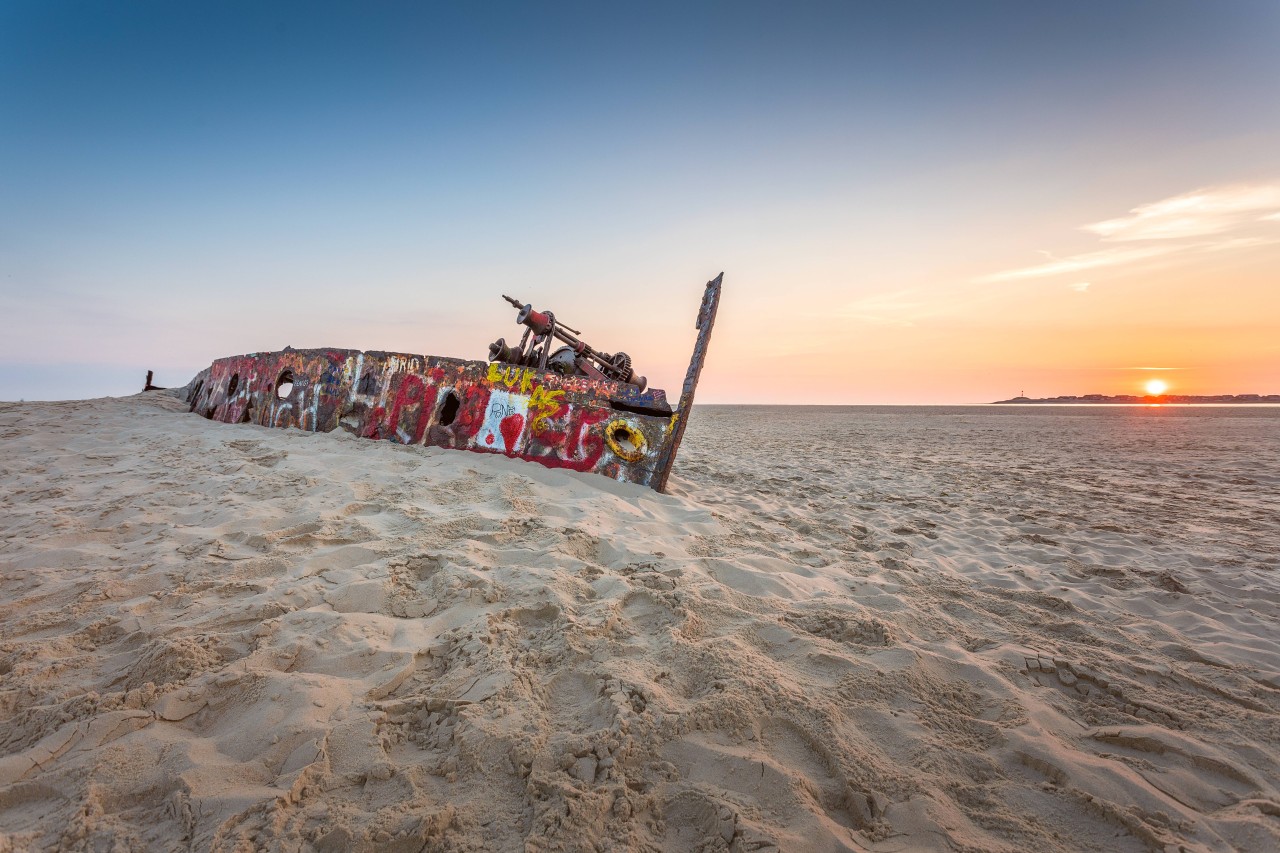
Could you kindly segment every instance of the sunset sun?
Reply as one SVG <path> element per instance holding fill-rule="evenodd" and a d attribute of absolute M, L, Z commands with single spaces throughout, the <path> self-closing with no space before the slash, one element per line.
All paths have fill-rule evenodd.
<path fill-rule="evenodd" d="M 1151 379 L 1145 383 L 1145 389 L 1148 394 L 1157 396 L 1162 394 L 1167 390 L 1168 385 L 1165 381 L 1158 379 Z"/>

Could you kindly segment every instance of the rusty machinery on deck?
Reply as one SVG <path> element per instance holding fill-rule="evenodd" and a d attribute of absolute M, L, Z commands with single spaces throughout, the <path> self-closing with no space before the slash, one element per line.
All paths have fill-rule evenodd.
<path fill-rule="evenodd" d="M 504 299 L 519 310 L 516 321 L 525 327 L 520 343 L 513 347 L 500 338 L 489 346 L 489 361 L 549 370 L 564 375 L 579 375 L 597 379 L 608 379 L 636 386 L 641 392 L 647 387 L 647 379 L 634 373 L 629 355 L 622 351 L 612 354 L 599 351 L 579 339 L 580 332 L 558 321 L 552 311 L 536 311 L 531 305 L 505 295 Z M 552 351 L 553 341 L 560 341 L 563 345 Z"/>

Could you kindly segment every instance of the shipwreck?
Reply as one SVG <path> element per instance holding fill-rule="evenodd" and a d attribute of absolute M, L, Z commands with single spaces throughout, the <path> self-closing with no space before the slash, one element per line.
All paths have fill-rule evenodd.
<path fill-rule="evenodd" d="M 504 455 L 551 467 L 590 472 L 664 491 L 690 414 L 718 306 L 723 273 L 706 285 L 696 323 L 698 334 L 677 407 L 671 407 L 663 390 L 649 389 L 625 352 L 609 353 L 593 348 L 551 311 L 541 311 L 508 296 L 524 334 L 516 345 L 500 338 L 489 347 L 488 362 L 438 356 L 339 349 L 293 349 L 220 358 L 192 379 L 184 389 L 190 410 L 212 420 L 324 432 L 340 428 L 364 438 Z"/>

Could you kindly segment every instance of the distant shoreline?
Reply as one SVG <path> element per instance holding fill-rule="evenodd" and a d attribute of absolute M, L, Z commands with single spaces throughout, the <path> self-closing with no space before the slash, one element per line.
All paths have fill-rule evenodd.
<path fill-rule="evenodd" d="M 1145 404 L 1152 405 L 1175 404 L 1280 404 L 1280 394 L 1263 395 L 1253 394 L 1227 395 L 1153 395 L 1147 396 L 1125 395 L 1116 395 L 1112 396 L 1092 394 L 1083 396 L 1062 396 L 1050 398 L 1040 398 L 1016 397 L 1011 399 L 996 401 L 992 404 L 1063 404 L 1104 405 L 1109 404 L 1122 405 Z"/>

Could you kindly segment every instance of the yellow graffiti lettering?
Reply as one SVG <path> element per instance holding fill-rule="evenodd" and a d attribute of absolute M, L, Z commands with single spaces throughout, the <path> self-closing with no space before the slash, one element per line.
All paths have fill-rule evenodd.
<path fill-rule="evenodd" d="M 498 363 L 494 362 L 489 364 L 488 373 L 488 379 L 491 383 L 500 384 L 511 390 L 519 386 L 520 393 L 527 394 L 531 388 L 534 376 L 534 369 L 522 369 L 517 366 L 500 367 Z"/>
<path fill-rule="evenodd" d="M 564 392 L 563 390 L 549 390 L 542 385 L 534 387 L 528 406 L 531 417 L 530 428 L 533 433 L 541 433 L 547 428 L 549 419 L 559 410 Z"/>

